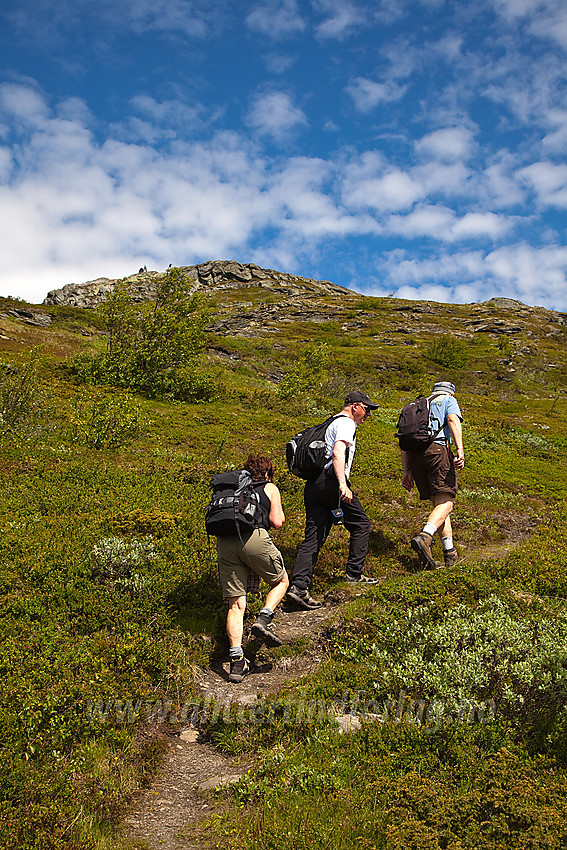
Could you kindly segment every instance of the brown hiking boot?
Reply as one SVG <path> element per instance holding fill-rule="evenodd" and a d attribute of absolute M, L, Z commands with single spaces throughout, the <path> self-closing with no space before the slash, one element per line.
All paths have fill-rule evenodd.
<path fill-rule="evenodd" d="M 433 538 L 429 533 L 422 531 L 410 541 L 411 548 L 418 554 L 421 565 L 426 569 L 436 569 L 436 563 L 432 551 Z"/>
<path fill-rule="evenodd" d="M 444 551 L 444 566 L 449 567 L 453 566 L 458 560 L 458 553 L 456 548 L 452 547 L 451 549 Z"/>

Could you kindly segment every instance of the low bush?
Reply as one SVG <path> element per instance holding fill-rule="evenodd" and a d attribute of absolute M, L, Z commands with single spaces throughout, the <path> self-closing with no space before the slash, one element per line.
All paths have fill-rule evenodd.
<path fill-rule="evenodd" d="M 10 362 L 0 363 L 0 432 L 21 431 L 33 425 L 39 412 L 40 402 L 43 392 L 38 379 L 39 375 L 40 351 L 36 348 L 27 353 L 12 358 Z"/>
<path fill-rule="evenodd" d="M 140 407 L 132 396 L 126 395 L 104 396 L 83 394 L 75 404 L 71 424 L 74 438 L 87 445 L 97 449 L 107 449 L 121 447 L 129 444 L 139 437 L 144 425 L 144 420 Z"/>

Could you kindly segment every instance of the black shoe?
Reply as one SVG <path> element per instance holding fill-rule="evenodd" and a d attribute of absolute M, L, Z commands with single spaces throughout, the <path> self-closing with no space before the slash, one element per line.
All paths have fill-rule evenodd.
<path fill-rule="evenodd" d="M 429 533 L 422 531 L 410 541 L 411 548 L 418 554 L 421 565 L 427 569 L 436 569 L 436 563 L 432 553 L 432 548 L 433 538 Z"/>
<path fill-rule="evenodd" d="M 278 647 L 282 645 L 282 641 L 274 631 L 271 621 L 271 617 L 264 613 L 260 613 L 257 618 L 251 629 L 251 635 L 258 640 L 263 642 L 269 647 Z"/>
<path fill-rule="evenodd" d="M 352 576 L 345 572 L 345 577 L 344 577 L 347 582 L 354 583 L 369 585 L 374 585 L 379 583 L 379 579 L 368 577 L 362 574 L 358 577 Z"/>
<path fill-rule="evenodd" d="M 242 656 L 241 658 L 230 660 L 230 666 L 229 681 L 235 683 L 240 683 L 250 671 L 250 662 L 246 657 Z"/>
<path fill-rule="evenodd" d="M 319 602 L 313 599 L 307 589 L 303 590 L 299 589 L 293 584 L 287 591 L 287 598 L 297 605 L 305 610 L 311 610 L 319 608 L 322 606 L 322 602 Z"/>

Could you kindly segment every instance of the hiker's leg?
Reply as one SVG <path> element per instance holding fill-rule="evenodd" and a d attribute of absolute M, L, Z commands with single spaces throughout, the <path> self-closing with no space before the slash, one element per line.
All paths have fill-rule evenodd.
<path fill-rule="evenodd" d="M 341 503 L 343 511 L 343 524 L 350 534 L 350 540 L 349 555 L 346 567 L 346 573 L 353 578 L 359 578 L 362 573 L 368 549 L 371 524 L 357 496 L 353 493 L 352 501 L 349 503 L 345 502 Z"/>
<path fill-rule="evenodd" d="M 298 590 L 306 590 L 310 588 L 312 580 L 314 566 L 319 552 L 326 540 L 333 524 L 330 508 L 314 499 L 312 495 L 307 493 L 306 487 L 305 503 L 306 509 L 306 522 L 304 539 L 297 553 L 292 575 L 291 582 Z"/>
<path fill-rule="evenodd" d="M 453 496 L 446 493 L 439 493 L 432 496 L 433 509 L 427 519 L 427 524 L 431 526 L 435 526 L 441 537 L 445 537 L 452 536 L 452 528 L 450 519 L 450 515 L 453 509 Z"/>
<path fill-rule="evenodd" d="M 258 528 L 249 536 L 244 545 L 244 557 L 250 569 L 268 584 L 271 588 L 266 599 L 265 605 L 273 611 L 282 600 L 287 590 L 289 583 L 283 557 L 280 551 L 275 545 L 267 531 L 262 528 Z"/>
<path fill-rule="evenodd" d="M 230 647 L 241 647 L 243 636 L 243 623 L 246 606 L 246 595 L 242 595 L 237 597 L 228 597 L 228 603 L 229 607 L 227 616 L 226 627 Z"/>
<path fill-rule="evenodd" d="M 287 572 L 285 571 L 277 584 L 271 587 L 265 601 L 265 607 L 269 608 L 274 611 L 285 595 L 289 585 L 289 580 Z"/>

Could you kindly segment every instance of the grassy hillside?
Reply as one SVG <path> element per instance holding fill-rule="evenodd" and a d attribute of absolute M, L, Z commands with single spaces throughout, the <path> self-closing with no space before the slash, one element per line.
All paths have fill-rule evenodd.
<path fill-rule="evenodd" d="M 119 825 L 129 797 L 156 770 L 162 750 L 158 721 L 142 709 L 159 701 L 182 705 L 195 694 L 193 672 L 225 647 L 223 607 L 202 519 L 212 473 L 243 462 L 251 450 L 273 457 L 288 521 L 275 537 L 290 569 L 303 529 L 302 484 L 284 470 L 284 444 L 292 433 L 340 408 L 346 391 L 361 387 L 381 406 L 360 432 L 352 483 L 373 521 L 367 572 L 384 579 L 345 608 L 338 627 L 326 634 L 325 660 L 314 675 L 265 704 L 270 721 L 259 726 L 226 717 L 208 730 L 220 747 L 258 754 L 258 771 L 234 786 L 199 838 L 204 847 L 455 848 L 561 847 L 566 845 L 567 591 L 565 394 L 567 317 L 505 301 L 479 305 L 447 305 L 367 298 L 357 295 L 287 298 L 274 289 L 250 286 L 207 294 L 207 343 L 194 372 L 210 388 L 206 400 L 195 403 L 86 382 L 76 357 L 104 352 L 108 341 L 103 311 L 39 307 L 5 299 L 0 302 L 1 514 L 2 656 L 0 837 L 5 848 L 125 848 Z M 467 463 L 454 515 L 455 539 L 463 558 L 452 570 L 419 573 L 408 543 L 423 522 L 424 506 L 401 488 L 399 456 L 394 435 L 398 410 L 409 398 L 429 390 L 435 379 L 454 380 L 463 412 Z M 360 734 L 339 736 L 331 720 L 295 715 L 299 704 L 341 705 L 352 711 L 357 693 L 370 712 L 389 715 L 385 723 L 369 723 Z M 339 528 L 329 540 L 318 561 L 313 593 L 320 596 L 336 588 L 344 571 L 348 540 Z M 97 716 L 92 706 L 110 699 L 140 701 L 138 723 Z M 52 319 L 44 328 L 14 313 L 28 308 Z"/>

